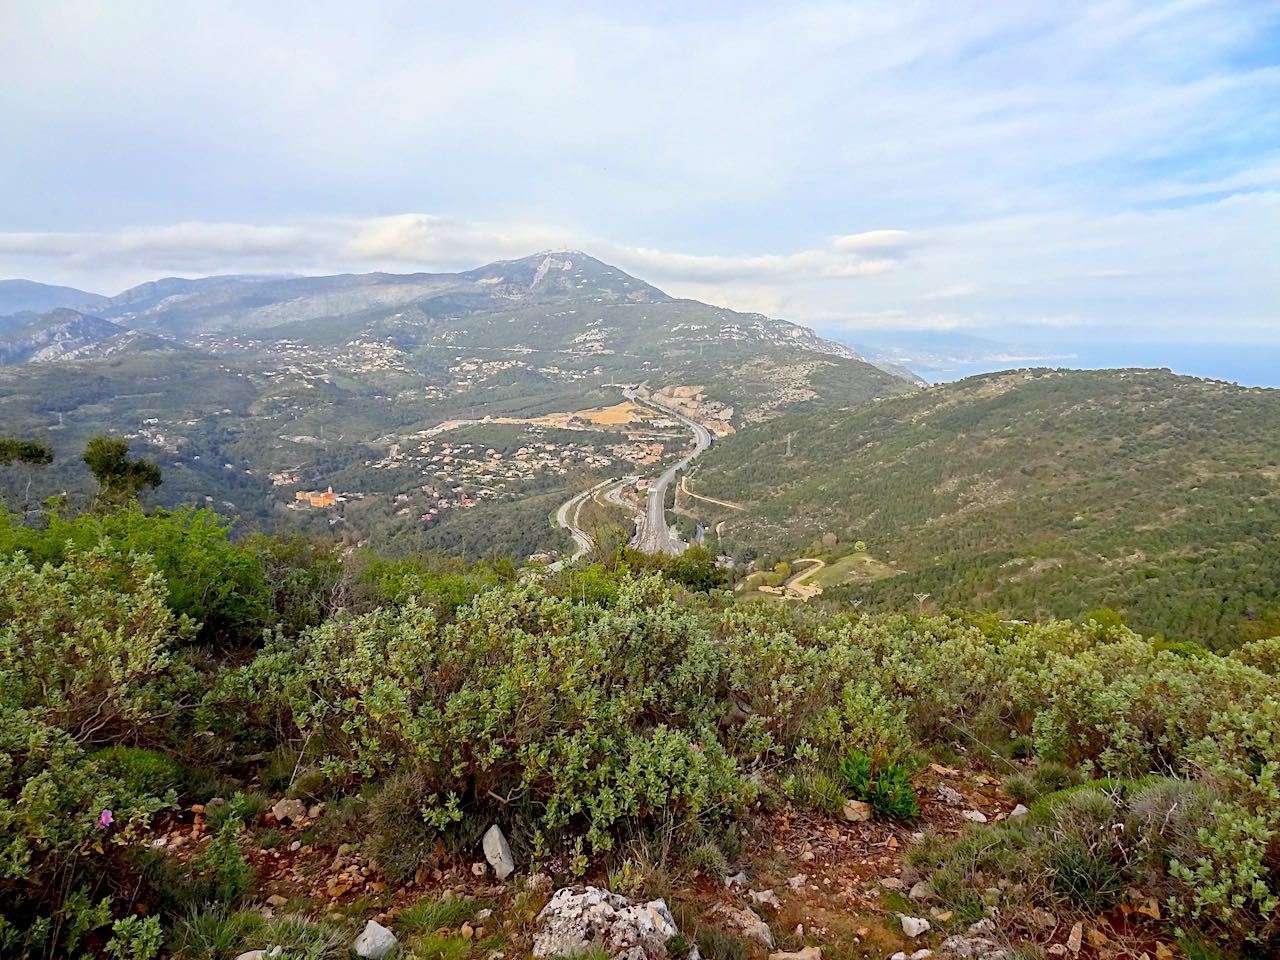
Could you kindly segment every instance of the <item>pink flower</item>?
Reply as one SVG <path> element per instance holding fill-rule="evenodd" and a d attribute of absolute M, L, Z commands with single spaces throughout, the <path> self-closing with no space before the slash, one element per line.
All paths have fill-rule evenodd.
<path fill-rule="evenodd" d="M 695 741 L 691 741 L 691 749 L 695 752 L 701 752 L 702 748 L 700 744 Z"/>
<path fill-rule="evenodd" d="M 98 818 L 98 826 L 101 828 L 109 827 L 114 821 L 112 810 L 103 808 Z"/>

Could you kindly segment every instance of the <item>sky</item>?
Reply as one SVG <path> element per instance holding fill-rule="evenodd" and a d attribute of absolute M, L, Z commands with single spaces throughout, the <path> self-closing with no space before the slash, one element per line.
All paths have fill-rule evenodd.
<path fill-rule="evenodd" d="M 397 3 L 0 0 L 0 274 L 110 293 L 158 276 L 242 273 L 454 270 L 553 248 L 583 249 L 673 293 L 808 324 L 855 340 L 863 331 L 943 331 L 1028 343 L 1280 344 L 1280 3 L 1273 1 L 1061 2 L 920 0 L 846 3 Z"/>

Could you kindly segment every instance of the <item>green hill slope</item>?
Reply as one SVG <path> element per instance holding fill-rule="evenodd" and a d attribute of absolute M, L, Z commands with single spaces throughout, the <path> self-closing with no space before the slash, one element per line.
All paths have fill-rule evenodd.
<path fill-rule="evenodd" d="M 979 377 L 840 413 L 785 417 L 716 445 L 694 472 L 692 484 L 699 493 L 748 505 L 725 525 L 724 541 L 775 551 L 800 551 L 829 531 L 846 544 L 861 538 L 874 556 L 906 572 L 842 591 L 873 606 L 901 605 L 921 593 L 935 606 L 969 605 L 1019 616 L 1073 616 L 1101 606 L 1115 607 L 1137 628 L 1226 647 L 1250 635 L 1280 630 L 1280 393 L 1147 371 L 1124 371 L 1020 371 Z"/>

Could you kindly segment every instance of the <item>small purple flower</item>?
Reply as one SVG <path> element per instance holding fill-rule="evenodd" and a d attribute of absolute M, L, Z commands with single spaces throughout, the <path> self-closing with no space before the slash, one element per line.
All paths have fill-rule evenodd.
<path fill-rule="evenodd" d="M 344 630 L 349 632 L 352 628 L 351 622 L 344 625 Z"/>
<path fill-rule="evenodd" d="M 697 741 L 691 741 L 691 749 L 695 752 L 702 752 L 702 747 Z"/>
<path fill-rule="evenodd" d="M 112 810 L 104 808 L 99 815 L 97 823 L 100 828 L 105 828 L 110 826 L 114 821 Z"/>

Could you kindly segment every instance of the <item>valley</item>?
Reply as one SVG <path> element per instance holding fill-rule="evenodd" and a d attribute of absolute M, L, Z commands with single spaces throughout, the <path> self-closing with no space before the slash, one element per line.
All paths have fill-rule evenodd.
<path fill-rule="evenodd" d="M 165 471 L 155 504 L 201 503 L 238 518 L 243 529 L 294 530 L 402 553 L 434 551 L 484 558 L 586 560 L 595 539 L 616 528 L 642 553 L 675 555 L 695 540 L 726 560 L 739 587 L 757 595 L 881 608 L 966 606 L 1008 616 L 1067 617 L 1110 606 L 1141 629 L 1229 645 L 1280 625 L 1280 558 L 1267 532 L 1280 518 L 1271 472 L 1279 460 L 1276 393 L 1150 371 L 1013 371 L 924 388 L 910 374 L 882 370 L 802 327 L 672 297 L 582 253 L 557 251 L 461 273 L 160 281 L 93 302 L 94 316 L 63 305 L 48 314 L 17 313 L 0 324 L 0 415 L 11 434 L 44 439 L 57 455 L 48 471 L 0 466 L 0 492 L 9 504 L 34 504 L 53 493 L 83 503 L 93 488 L 78 456 L 89 436 L 106 431 L 128 438 Z M 788 590 L 795 558 L 820 558 L 827 567 Z"/>
<path fill-rule="evenodd" d="M 648 549 L 678 550 L 663 518 L 664 472 L 705 448 L 712 431 L 722 436 L 794 409 L 822 408 L 912 390 L 916 385 L 865 363 L 849 350 L 792 324 L 676 299 L 583 254 L 566 251 L 495 264 L 460 274 L 271 279 L 226 277 L 153 282 L 96 304 L 92 318 L 65 307 L 44 317 L 25 316 L 0 338 L 16 359 L 56 343 L 47 361 L 0 365 L 0 414 L 14 433 L 45 437 L 57 453 L 56 482 L 71 498 L 88 496 L 89 479 L 75 464 L 87 436 L 107 430 L 129 438 L 161 462 L 167 480 L 155 497 L 161 506 L 203 501 L 254 526 L 325 533 L 399 550 L 447 550 L 487 557 L 572 552 L 570 538 L 533 505 L 564 501 L 608 476 L 651 475 L 658 490 L 643 537 Z M 25 479 L 9 473 L 0 477 L 7 500 Z"/>

